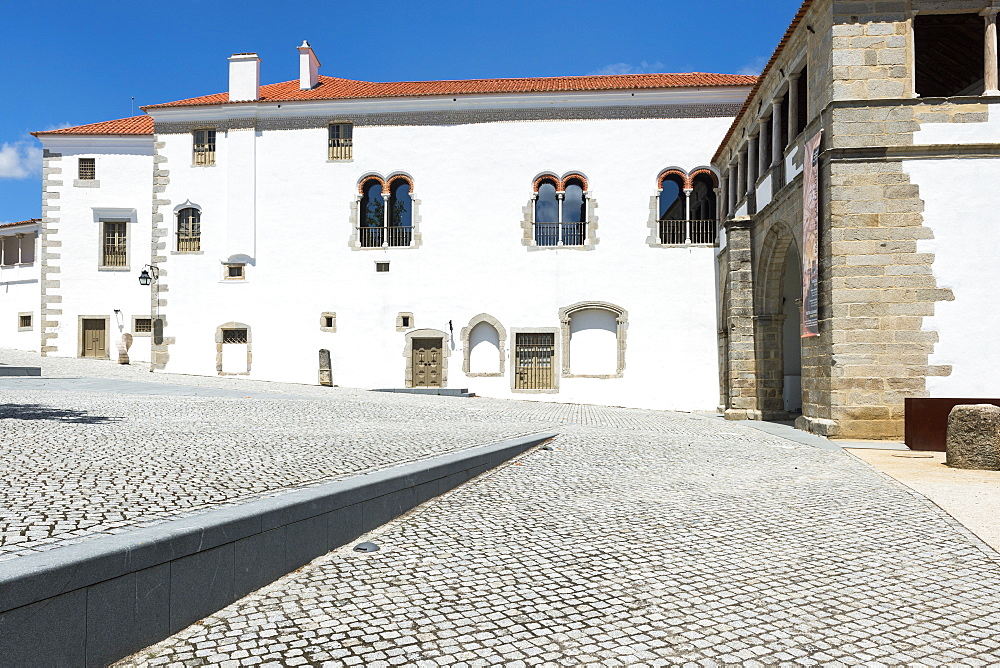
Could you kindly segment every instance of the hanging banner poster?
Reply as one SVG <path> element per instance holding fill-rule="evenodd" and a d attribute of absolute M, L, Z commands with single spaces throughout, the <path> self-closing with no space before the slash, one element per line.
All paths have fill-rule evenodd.
<path fill-rule="evenodd" d="M 819 225 L 819 200 L 818 183 L 819 177 L 818 160 L 822 129 L 804 145 L 805 157 L 803 175 L 803 190 L 802 277 L 801 338 L 819 336 L 818 317 L 818 284 L 819 264 L 818 259 Z"/>

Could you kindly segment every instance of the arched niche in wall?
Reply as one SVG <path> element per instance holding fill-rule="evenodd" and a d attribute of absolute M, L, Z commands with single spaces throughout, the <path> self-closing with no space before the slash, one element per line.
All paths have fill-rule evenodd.
<path fill-rule="evenodd" d="M 627 311 L 618 305 L 600 301 L 585 301 L 559 309 L 563 355 L 562 360 L 562 377 L 621 378 L 624 372 L 627 328 Z"/>
<path fill-rule="evenodd" d="M 503 376 L 507 335 L 505 329 L 497 319 L 484 312 L 471 318 L 468 326 L 462 329 L 461 334 L 463 349 L 463 371 L 468 377 L 498 377 Z"/>

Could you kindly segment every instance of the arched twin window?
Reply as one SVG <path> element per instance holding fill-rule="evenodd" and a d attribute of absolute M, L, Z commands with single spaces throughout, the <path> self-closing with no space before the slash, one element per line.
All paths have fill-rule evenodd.
<path fill-rule="evenodd" d="M 361 184 L 360 214 L 358 233 L 361 247 L 374 248 L 386 246 L 393 247 L 409 247 L 412 241 L 413 217 L 412 184 L 408 178 L 401 176 L 392 179 L 386 184 L 382 179 L 375 177 L 368 178 Z"/>
<path fill-rule="evenodd" d="M 201 234 L 200 223 L 200 210 L 193 207 L 186 207 L 177 212 L 177 251 L 182 252 L 196 252 L 201 250 L 200 245 Z"/>
<path fill-rule="evenodd" d="M 714 244 L 716 240 L 716 183 L 714 174 L 706 169 L 700 169 L 689 175 L 677 169 L 671 169 L 660 174 L 657 201 L 658 234 L 660 243 L 666 245 L 683 245 L 687 244 L 706 245 Z"/>
<path fill-rule="evenodd" d="M 551 176 L 543 176 L 535 182 L 536 194 L 534 206 L 534 243 L 539 246 L 583 246 L 587 239 L 587 187 L 584 178 L 577 175 L 571 175 L 561 179 Z"/>

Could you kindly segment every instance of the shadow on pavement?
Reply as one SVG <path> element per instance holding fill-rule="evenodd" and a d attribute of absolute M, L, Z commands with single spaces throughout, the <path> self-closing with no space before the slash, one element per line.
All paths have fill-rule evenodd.
<path fill-rule="evenodd" d="M 85 424 L 105 424 L 119 421 L 122 418 L 94 415 L 81 411 L 51 407 L 38 404 L 0 404 L 0 419 L 10 418 L 24 420 L 50 420 L 70 423 Z"/>

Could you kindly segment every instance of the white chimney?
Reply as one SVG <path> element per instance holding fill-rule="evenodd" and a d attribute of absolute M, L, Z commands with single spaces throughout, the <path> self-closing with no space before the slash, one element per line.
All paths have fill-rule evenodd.
<path fill-rule="evenodd" d="M 258 100 L 259 96 L 260 80 L 260 60 L 256 53 L 242 53 L 232 55 L 229 59 L 229 102 Z"/>
<path fill-rule="evenodd" d="M 300 54 L 300 90 L 308 90 L 314 88 L 318 83 L 318 69 L 321 65 L 312 48 L 307 41 L 304 40 L 301 46 L 297 47 Z"/>

